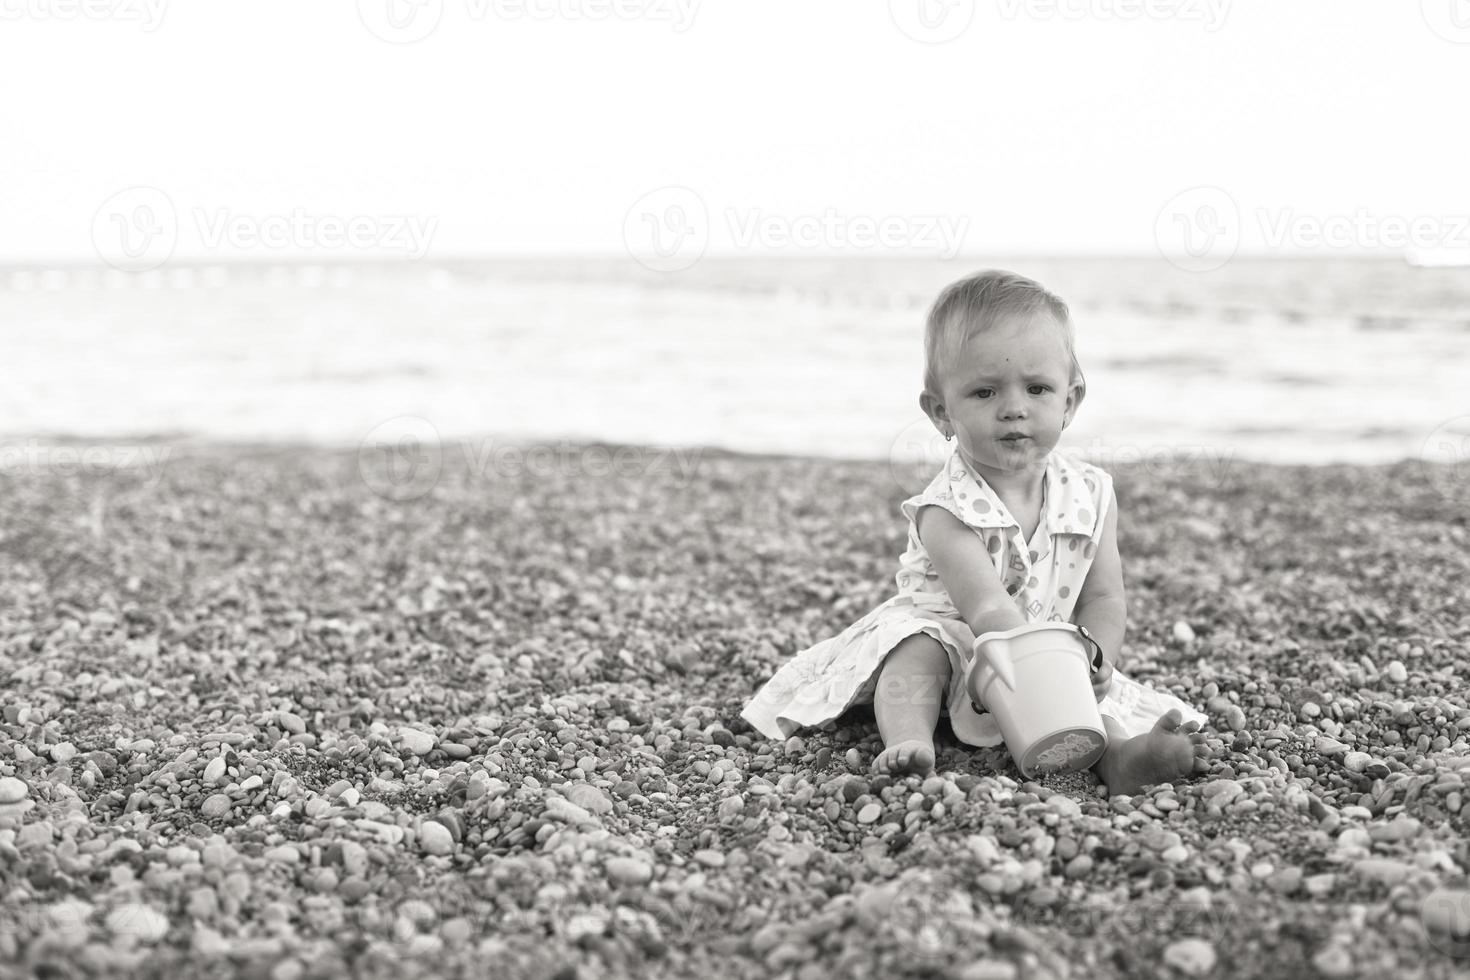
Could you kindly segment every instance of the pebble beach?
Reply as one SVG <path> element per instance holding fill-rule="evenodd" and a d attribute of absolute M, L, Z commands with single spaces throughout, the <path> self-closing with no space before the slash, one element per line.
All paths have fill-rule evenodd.
<path fill-rule="evenodd" d="M 1209 712 L 1210 771 L 1130 797 L 1107 797 L 1088 773 L 1025 781 L 1002 750 L 970 750 L 940 723 L 938 775 L 894 779 L 869 773 L 880 744 L 870 707 L 784 741 L 768 741 L 739 720 L 741 706 L 786 656 L 839 630 L 891 594 L 905 530 L 897 505 L 925 475 L 886 463 L 585 444 L 499 458 L 491 470 L 445 450 L 428 478 L 405 487 L 372 452 L 176 445 L 157 468 L 25 465 L 0 471 L 0 975 L 577 978 L 662 976 L 1019 978 L 1450 976 L 1470 970 L 1470 848 L 1467 844 L 1467 498 L 1463 474 L 1418 463 L 1306 466 L 1164 462 L 1113 466 L 1130 618 L 1123 667 Z"/>

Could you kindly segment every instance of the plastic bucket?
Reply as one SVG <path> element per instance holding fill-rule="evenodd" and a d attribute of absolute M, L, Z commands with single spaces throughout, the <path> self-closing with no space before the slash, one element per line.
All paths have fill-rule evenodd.
<path fill-rule="evenodd" d="M 1100 759 L 1106 747 L 1106 734 L 1091 683 L 1091 654 L 1074 624 L 1054 622 L 1030 624 L 1007 631 L 985 633 L 975 640 L 975 658 L 968 681 L 971 698 L 995 716 L 1007 746 L 1022 773 L 1029 778 L 1041 773 L 1090 768 Z M 1009 656 L 1016 690 L 1012 690 L 988 664 L 982 650 L 992 646 L 1001 657 Z"/>

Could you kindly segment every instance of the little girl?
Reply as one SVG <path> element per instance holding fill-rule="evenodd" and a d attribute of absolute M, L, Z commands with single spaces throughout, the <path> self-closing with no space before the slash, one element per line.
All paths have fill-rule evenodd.
<path fill-rule="evenodd" d="M 992 270 L 947 286 L 927 315 L 925 382 L 919 405 L 954 448 L 944 467 L 923 492 L 900 504 L 909 525 L 907 549 L 899 559 L 898 593 L 842 632 L 795 655 L 753 697 L 741 715 L 766 737 L 779 738 L 838 717 L 852 705 L 871 701 L 885 747 L 872 766 L 879 773 L 930 775 L 936 766 L 933 736 L 943 699 L 953 732 L 966 744 L 989 747 L 1004 741 L 992 715 L 974 710 L 965 684 L 976 636 L 1036 622 L 1063 621 L 1085 626 L 1102 649 L 1105 664 L 1092 679 L 1109 740 L 1095 771 L 1112 793 L 1135 793 L 1146 785 L 1191 774 L 1202 751 L 1204 715 L 1178 699 L 1129 679 L 1114 667 L 1124 638 L 1126 609 L 1111 477 L 1098 468 L 1052 451 L 1086 394 L 1075 352 L 1069 309 L 1061 299 L 1026 277 Z"/>

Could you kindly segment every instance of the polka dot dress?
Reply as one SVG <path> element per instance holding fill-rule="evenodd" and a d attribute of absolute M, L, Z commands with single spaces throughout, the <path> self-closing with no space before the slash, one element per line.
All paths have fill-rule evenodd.
<path fill-rule="evenodd" d="M 1023 540 L 1021 526 L 991 487 L 970 471 L 956 449 L 926 489 L 899 505 L 909 524 L 907 548 L 899 558 L 896 594 L 840 633 L 792 656 L 752 698 L 741 715 L 767 737 L 784 739 L 798 730 L 835 719 L 854 704 L 871 702 L 882 660 L 902 640 L 921 631 L 939 641 L 949 655 L 951 671 L 945 702 L 951 726 L 961 741 L 981 747 L 1002 744 L 999 727 L 989 713 L 975 713 L 963 684 L 975 637 L 954 606 L 918 537 L 916 519 L 922 506 L 941 506 L 983 538 L 992 565 L 1027 622 L 1072 621 L 1077 599 L 1097 551 L 1113 494 L 1111 477 L 1096 466 L 1052 452 L 1047 458 L 1039 519 L 1030 541 Z M 1206 720 L 1204 715 L 1176 698 L 1141 685 L 1115 670 L 1113 689 L 1098 707 L 1113 716 L 1130 736 L 1147 730 L 1170 707 L 1179 707 L 1187 719 Z"/>

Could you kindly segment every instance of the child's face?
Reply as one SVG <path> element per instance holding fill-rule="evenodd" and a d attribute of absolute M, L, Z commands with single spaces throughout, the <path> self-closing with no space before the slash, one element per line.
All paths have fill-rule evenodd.
<path fill-rule="evenodd" d="M 964 458 L 982 471 L 1023 472 L 1037 469 L 1059 440 L 1065 421 L 1080 402 L 1080 393 L 1069 388 L 1072 363 L 1064 342 L 1064 329 L 1053 317 L 1043 315 L 1005 319 L 969 339 L 954 362 L 946 366 L 942 373 L 944 387 L 943 408 Z"/>

